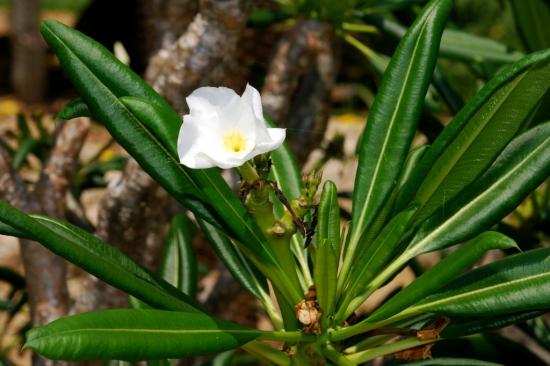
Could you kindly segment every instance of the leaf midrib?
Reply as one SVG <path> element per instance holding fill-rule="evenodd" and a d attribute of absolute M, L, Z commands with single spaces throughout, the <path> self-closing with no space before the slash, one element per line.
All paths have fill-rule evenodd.
<path fill-rule="evenodd" d="M 430 187 L 434 187 L 428 195 L 422 195 L 422 187 L 419 188 L 417 196 L 418 201 L 424 204 L 430 201 L 441 186 L 442 182 L 445 181 L 456 166 L 461 157 L 466 153 L 477 140 L 479 136 L 491 122 L 498 111 L 500 111 L 504 103 L 513 92 L 515 88 L 528 73 L 531 68 L 529 68 L 519 77 L 515 79 L 509 91 L 501 99 L 487 118 L 485 119 L 486 123 L 479 124 L 472 132 L 473 132 L 470 139 L 466 140 L 466 143 L 462 145 L 460 149 L 452 155 L 449 164 L 445 164 L 446 169 L 438 168 L 439 174 L 434 177 L 428 174 L 427 179 L 429 177 Z M 477 115 L 482 107 L 489 101 L 494 94 L 492 94 L 477 110 L 473 118 Z"/>
<path fill-rule="evenodd" d="M 428 310 L 432 307 L 451 302 L 476 295 L 482 293 L 500 289 L 501 288 L 511 286 L 525 282 L 530 282 L 538 279 L 539 278 L 547 277 L 550 279 L 550 272 L 545 272 L 513 280 L 508 281 L 494 285 L 489 286 L 478 289 L 465 292 L 456 295 L 443 298 L 442 299 L 426 303 L 411 307 L 407 312 L 420 312 L 424 310 Z"/>
<path fill-rule="evenodd" d="M 506 180 L 518 170 L 524 167 L 525 162 L 530 160 L 531 157 L 535 155 L 539 150 L 544 149 L 547 142 L 550 141 L 550 138 L 548 138 L 543 142 L 510 170 L 486 189 L 485 188 L 484 192 L 477 196 L 451 216 L 427 236 L 418 243 L 413 245 L 411 249 L 414 249 L 415 255 L 421 254 L 423 243 L 430 241 L 433 237 L 438 235 L 442 231 L 446 230 L 447 226 L 452 224 L 455 217 L 460 216 L 462 212 L 466 211 L 484 199 L 488 192 L 492 193 L 493 190 Z"/>
<path fill-rule="evenodd" d="M 383 153 L 379 154 L 373 175 L 373 178 L 370 183 L 368 191 L 366 195 L 366 200 L 362 207 L 360 215 L 354 231 L 350 245 L 353 249 L 357 244 L 366 228 L 360 229 L 363 225 L 369 204 L 371 202 L 372 192 L 379 178 L 378 175 L 382 161 L 384 160 L 385 154 L 391 133 L 395 124 L 397 114 L 401 107 L 395 108 L 390 120 L 389 128 L 387 129 L 388 133 L 386 135 L 381 150 Z M 426 30 L 426 25 L 437 8 L 434 7 L 427 16 L 413 48 L 414 49 L 412 57 L 407 69 L 406 76 L 403 81 L 397 101 L 397 105 L 401 106 L 401 100 L 407 88 L 407 84 L 411 76 L 411 72 L 414 62 L 411 60 L 415 60 L 419 50 L 418 46 Z"/>

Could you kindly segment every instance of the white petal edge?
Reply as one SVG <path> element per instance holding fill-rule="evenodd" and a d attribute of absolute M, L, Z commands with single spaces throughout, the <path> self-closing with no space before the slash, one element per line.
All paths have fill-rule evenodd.
<path fill-rule="evenodd" d="M 234 103 L 240 98 L 233 90 L 225 87 L 200 87 L 192 92 L 186 99 L 188 105 L 190 110 L 190 114 L 208 114 L 215 113 L 215 111 Z"/>
<path fill-rule="evenodd" d="M 263 122 L 264 118 L 263 115 L 263 111 L 260 94 L 257 89 L 256 89 L 247 83 L 245 90 L 240 98 L 248 104 L 252 105 L 255 117 Z"/>
<path fill-rule="evenodd" d="M 263 153 L 275 150 L 281 146 L 285 139 L 286 135 L 286 129 L 280 128 L 267 128 L 267 132 L 271 140 L 256 141 L 256 146 L 253 152 L 253 156 Z"/>

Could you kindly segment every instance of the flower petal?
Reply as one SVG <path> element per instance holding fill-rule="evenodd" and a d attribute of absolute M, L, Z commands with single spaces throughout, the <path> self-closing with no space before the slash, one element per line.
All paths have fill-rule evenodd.
<path fill-rule="evenodd" d="M 256 141 L 256 146 L 253 152 L 254 154 L 253 156 L 270 151 L 274 150 L 280 147 L 284 141 L 286 134 L 286 129 L 280 128 L 267 128 L 267 132 L 270 138 L 260 141 Z"/>
<path fill-rule="evenodd" d="M 261 98 L 260 94 L 257 89 L 256 89 L 247 83 L 245 90 L 242 96 L 241 95 L 241 100 L 247 104 L 252 106 L 255 117 L 260 120 L 264 120 L 263 114 L 263 110 L 261 102 Z"/>
<path fill-rule="evenodd" d="M 190 110 L 190 114 L 210 114 L 215 113 L 219 110 L 233 104 L 238 103 L 240 97 L 231 89 L 224 87 L 202 87 L 193 91 L 186 99 L 188 105 Z"/>
<path fill-rule="evenodd" d="M 202 169 L 216 166 L 214 162 L 206 157 L 203 152 L 205 145 L 206 145 L 201 137 L 204 135 L 201 130 L 200 122 L 188 115 L 186 115 L 178 136 L 178 141 L 177 145 L 178 155 L 182 164 L 188 167 L 196 169 Z"/>

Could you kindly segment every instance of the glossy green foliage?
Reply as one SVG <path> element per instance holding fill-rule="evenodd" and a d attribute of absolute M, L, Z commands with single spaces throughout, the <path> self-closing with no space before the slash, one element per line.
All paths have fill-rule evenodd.
<path fill-rule="evenodd" d="M 522 39 L 527 50 L 533 51 L 550 48 L 550 32 L 547 30 L 550 23 L 550 4 L 543 0 L 509 0 L 512 7 L 512 13 L 515 19 L 516 28 Z"/>
<path fill-rule="evenodd" d="M 424 99 L 434 68 L 440 39 L 452 2 L 445 0 L 433 0 L 427 5 L 401 41 L 387 69 L 374 104 L 372 108 L 359 151 L 359 164 L 356 176 L 353 200 L 352 225 L 349 254 L 353 255 L 353 251 L 392 190 L 406 157 L 415 132 Z"/>
<path fill-rule="evenodd" d="M 389 318 L 413 304 L 423 299 L 443 287 L 469 267 L 476 263 L 488 250 L 495 249 L 508 249 L 516 246 L 516 242 L 502 234 L 495 232 L 485 232 L 449 255 L 442 260 L 432 268 L 412 282 L 409 286 L 402 290 L 379 308 L 367 318 L 367 322 L 377 322 Z"/>
<path fill-rule="evenodd" d="M 492 39 L 479 36 L 453 29 L 447 29 L 443 34 L 441 42 L 441 56 L 468 62 L 484 62 L 505 63 L 516 62 L 524 56 L 522 52 L 512 50 L 507 46 Z"/>
<path fill-rule="evenodd" d="M 316 236 L 318 241 L 327 240 L 336 254 L 339 255 L 340 251 L 340 244 L 341 240 L 340 235 L 340 209 L 338 201 L 338 194 L 337 189 L 334 183 L 330 181 L 326 181 L 323 186 L 323 187 L 318 207 L 318 222 L 316 232 Z"/>
<path fill-rule="evenodd" d="M 316 291 L 318 301 L 324 316 L 329 316 L 333 311 L 336 294 L 336 285 L 340 251 L 340 207 L 339 207 L 336 187 L 332 181 L 326 181 L 323 187 L 318 208 L 318 223 L 316 233 L 316 250 L 314 280 Z"/>
<path fill-rule="evenodd" d="M 257 257 L 268 264 L 276 265 L 271 250 L 257 226 L 242 204 L 215 169 L 205 170 L 190 170 L 183 167 L 174 154 L 173 144 L 177 141 L 176 133 L 181 123 L 181 119 L 165 100 L 126 66 L 118 60 L 102 46 L 88 37 L 56 21 L 44 21 L 41 26 L 41 31 L 45 39 L 57 54 L 66 72 L 94 117 L 102 122 L 117 141 L 139 162 L 141 166 L 171 194 L 200 217 L 234 235 Z M 204 202 L 204 197 L 208 197 L 208 203 Z"/>
<path fill-rule="evenodd" d="M 247 290 L 257 298 L 261 299 L 261 289 L 268 286 L 265 280 L 257 272 L 253 270 L 247 260 L 231 241 L 231 239 L 218 230 L 213 226 L 202 220 L 198 220 L 201 229 L 208 239 L 209 242 L 219 258 L 237 281 Z"/>
<path fill-rule="evenodd" d="M 57 115 L 56 118 L 66 120 L 68 120 L 79 117 L 91 117 L 92 115 L 87 105 L 82 98 L 78 97 L 69 102 Z"/>
<path fill-rule="evenodd" d="M 345 292 L 344 303 L 346 303 L 354 297 L 360 295 L 370 283 L 384 268 L 388 263 L 406 236 L 409 224 L 417 209 L 418 208 L 414 206 L 403 211 L 395 216 L 384 228 L 371 245 L 369 245 L 362 255 L 355 260 L 350 282 Z"/>
<path fill-rule="evenodd" d="M 407 311 L 415 313 L 422 313 L 426 312 L 442 314 L 450 316 L 478 316 L 495 316 L 510 313 L 534 310 L 542 310 L 550 308 L 550 255 L 550 248 L 542 248 L 507 257 L 504 259 L 479 268 L 460 277 L 433 295 L 428 297 Z"/>
<path fill-rule="evenodd" d="M 523 322 L 530 319 L 543 315 L 546 311 L 530 311 L 526 312 L 522 312 L 495 316 L 467 318 L 453 318 L 450 320 L 450 324 L 445 327 L 441 334 L 442 337 L 447 338 L 465 336 L 501 328 L 517 323 Z"/>
<path fill-rule="evenodd" d="M 407 250 L 411 255 L 415 255 L 443 248 L 469 239 L 486 230 L 496 223 L 517 206 L 526 196 L 546 179 L 550 174 L 550 122 L 535 127 L 513 140 L 500 155 L 490 168 L 473 184 L 439 210 L 429 219 L 421 225 L 415 237 Z"/>
<path fill-rule="evenodd" d="M 455 29 L 446 29 L 443 33 L 439 53 L 440 56 L 467 62 L 479 62 L 508 63 L 517 61 L 524 56 L 521 52 L 512 50 L 507 46 L 492 39 L 483 37 Z M 378 16 L 370 16 L 365 19 L 375 25 L 382 31 L 395 38 L 399 39 L 405 34 L 406 28 L 402 25 L 388 17 Z"/>
<path fill-rule="evenodd" d="M 326 322 L 329 316 L 331 316 L 333 312 L 336 299 L 337 278 L 339 253 L 335 252 L 329 240 L 325 238 L 317 242 L 317 250 L 315 258 L 314 273 L 314 281 L 318 303 L 322 312 L 322 322 Z"/>
<path fill-rule="evenodd" d="M 161 258 L 160 271 L 160 275 L 169 283 L 190 297 L 194 299 L 197 289 L 197 263 L 193 252 L 192 241 L 197 229 L 187 216 L 182 213 L 174 217 L 171 222 L 169 234 L 164 246 Z"/>
<path fill-rule="evenodd" d="M 411 199 L 423 205 L 416 220 L 421 221 L 455 196 L 461 190 L 481 175 L 516 134 L 526 126 L 550 85 L 550 51 L 543 51 L 528 56 L 498 73 L 454 119 L 436 140 L 421 161 L 410 179 L 400 193 L 397 202 L 397 207 L 404 207 Z"/>
<path fill-rule="evenodd" d="M 229 322 L 213 318 L 205 314 L 154 310 L 134 310 L 121 309 L 87 313 L 67 317 L 33 329 L 27 333 L 25 347 L 30 348 L 51 359 L 76 360 L 100 359 L 105 360 L 113 359 L 128 360 L 152 360 L 166 358 L 178 358 L 213 352 L 220 352 L 237 347 L 259 336 L 260 331 L 245 328 Z"/>
<path fill-rule="evenodd" d="M 92 235 L 70 224 L 42 216 L 30 216 L 23 213 L 4 202 L 0 202 L 0 221 L 13 229 L 1 233 L 12 234 L 38 241 L 53 252 L 63 257 L 104 281 L 130 294 L 154 307 L 171 310 L 186 311 L 198 311 L 193 300 L 161 279 L 152 274 L 121 252 Z"/>

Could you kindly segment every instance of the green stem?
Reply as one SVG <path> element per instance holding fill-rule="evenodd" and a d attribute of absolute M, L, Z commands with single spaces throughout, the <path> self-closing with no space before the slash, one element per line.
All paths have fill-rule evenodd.
<path fill-rule="evenodd" d="M 245 351 L 259 358 L 270 362 L 280 366 L 290 366 L 290 361 L 286 353 L 279 351 L 260 342 L 256 341 L 252 341 L 240 347 Z"/>
<path fill-rule="evenodd" d="M 416 338 L 407 338 L 407 339 L 386 345 L 356 353 L 351 355 L 347 356 L 348 359 L 356 364 L 359 364 L 367 362 L 376 358 L 411 348 L 419 346 L 426 344 L 435 342 L 437 340 L 427 340 L 421 341 Z"/>
<path fill-rule="evenodd" d="M 327 345 L 326 347 L 322 349 L 322 352 L 324 356 L 325 356 L 337 366 L 355 366 L 356 364 L 357 363 L 353 362 L 345 356 L 343 355 L 332 346 L 331 345 Z"/>
<path fill-rule="evenodd" d="M 310 269 L 308 263 L 306 255 L 303 250 L 301 241 L 294 235 L 291 241 L 292 248 L 295 256 L 300 267 L 300 269 L 304 278 L 305 283 L 305 287 L 303 290 L 305 291 L 313 285 L 313 280 Z"/>
<path fill-rule="evenodd" d="M 238 171 L 244 181 L 249 184 L 253 184 L 255 182 L 260 178 L 255 168 L 247 161 L 241 166 L 237 168 Z"/>
<path fill-rule="evenodd" d="M 258 290 L 260 294 L 260 301 L 263 307 L 270 319 L 275 329 L 279 330 L 283 329 L 283 322 L 270 296 L 264 290 L 261 286 L 258 286 Z"/>

